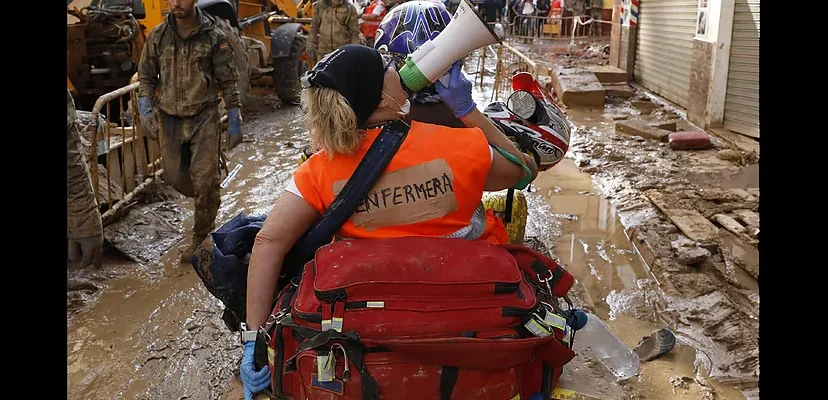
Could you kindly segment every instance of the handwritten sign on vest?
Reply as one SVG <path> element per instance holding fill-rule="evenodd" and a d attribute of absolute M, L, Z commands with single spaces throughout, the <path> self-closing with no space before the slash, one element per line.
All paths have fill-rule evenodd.
<path fill-rule="evenodd" d="M 445 159 L 437 159 L 424 163 L 383 174 L 350 219 L 355 225 L 370 231 L 388 226 L 412 224 L 441 217 L 457 210 L 458 206 L 453 185 L 454 176 Z M 336 196 L 343 188 L 347 180 L 340 180 L 333 183 L 333 192 Z"/>

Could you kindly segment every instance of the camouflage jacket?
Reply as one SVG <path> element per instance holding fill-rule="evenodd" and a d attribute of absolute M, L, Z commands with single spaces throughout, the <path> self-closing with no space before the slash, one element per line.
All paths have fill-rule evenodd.
<path fill-rule="evenodd" d="M 225 34 L 216 25 L 213 17 L 196 8 L 197 17 L 201 23 L 187 38 L 183 38 L 177 33 L 173 14 L 169 14 L 165 21 L 151 31 L 143 49 L 138 71 L 140 97 L 149 96 L 155 99 L 156 106 L 166 114 L 184 117 L 196 115 L 204 106 L 218 102 L 218 90 L 221 90 L 227 109 L 240 108 L 238 82 L 239 78 L 232 49 Z"/>
<path fill-rule="evenodd" d="M 92 237 L 102 232 L 102 226 L 101 215 L 95 199 L 88 168 L 85 160 L 76 119 L 76 109 L 71 95 L 67 89 L 67 112 L 68 116 L 67 129 L 67 239 L 78 239 Z"/>
<path fill-rule="evenodd" d="M 310 36 L 311 42 L 323 53 L 330 52 L 346 44 L 360 44 L 359 16 L 354 6 L 346 0 L 338 6 L 332 6 L 329 0 L 320 0 L 314 4 L 314 14 L 311 25 Z"/>

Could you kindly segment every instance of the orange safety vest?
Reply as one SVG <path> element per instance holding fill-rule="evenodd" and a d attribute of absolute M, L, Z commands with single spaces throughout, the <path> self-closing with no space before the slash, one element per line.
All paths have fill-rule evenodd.
<path fill-rule="evenodd" d="M 364 20 L 360 28 L 362 33 L 365 38 L 371 38 L 375 37 L 376 31 L 379 27 L 381 21 L 387 12 L 387 9 L 384 9 L 380 16 L 380 19 L 376 20 Z M 375 0 L 369 5 L 364 9 L 363 15 L 368 15 L 372 14 L 375 7 L 380 4 L 385 4 L 380 0 Z"/>
<path fill-rule="evenodd" d="M 411 236 L 440 237 L 451 235 L 469 226 L 473 214 L 481 202 L 484 185 L 492 163 L 490 147 L 482 131 L 477 128 L 453 128 L 414 121 L 405 140 L 377 183 L 360 206 L 336 235 L 343 238 L 389 238 Z M 352 155 L 335 155 L 331 160 L 325 151 L 316 152 L 294 172 L 293 181 L 306 202 L 322 215 L 354 170 L 382 129 L 377 128 L 364 131 L 365 136 L 358 150 Z M 503 222 L 487 209 L 485 231 L 478 239 L 497 244 L 508 243 L 508 237 Z"/>

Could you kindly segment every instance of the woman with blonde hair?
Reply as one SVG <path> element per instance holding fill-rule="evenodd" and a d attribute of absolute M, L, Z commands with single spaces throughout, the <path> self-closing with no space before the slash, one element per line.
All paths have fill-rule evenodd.
<path fill-rule="evenodd" d="M 533 157 L 522 153 L 477 108 L 471 97 L 471 85 L 456 62 L 450 71 L 449 87 L 437 83 L 438 94 L 467 128 L 452 128 L 413 121 L 406 138 L 373 188 L 336 235 L 341 238 L 389 238 L 409 236 L 448 237 L 488 241 L 496 244 L 508 242 L 503 223 L 489 211 L 483 209 L 481 199 L 483 191 L 496 191 L 513 187 L 524 188 L 538 173 Z M 246 326 L 252 329 L 263 326 L 270 313 L 284 258 L 300 237 L 321 217 L 352 174 L 385 124 L 404 118 L 411 104 L 391 60 L 385 60 L 376 49 L 358 45 L 346 45 L 321 60 L 302 77 L 303 90 L 302 99 L 312 146 L 318 150 L 296 170 L 285 192 L 277 200 L 256 238 L 248 270 Z M 241 373 L 246 392 L 262 391 L 270 382 L 267 366 L 257 373 L 253 367 L 254 340 L 245 344 Z"/>

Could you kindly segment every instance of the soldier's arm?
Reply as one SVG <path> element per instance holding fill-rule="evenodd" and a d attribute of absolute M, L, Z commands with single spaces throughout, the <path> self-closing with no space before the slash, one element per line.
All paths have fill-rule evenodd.
<path fill-rule="evenodd" d="M 350 44 L 360 44 L 360 39 L 359 35 L 360 33 L 358 22 L 359 16 L 355 7 L 353 4 L 348 3 L 350 8 L 348 18 L 348 30 L 350 34 Z"/>
<path fill-rule="evenodd" d="M 241 107 L 239 97 L 238 82 L 239 78 L 235 63 L 235 56 L 232 48 L 226 36 L 221 31 L 216 31 L 217 35 L 213 47 L 213 62 L 214 76 L 218 83 L 225 102 L 225 106 L 227 110 Z"/>
<path fill-rule="evenodd" d="M 102 230 L 101 215 L 97 205 L 87 165 L 84 159 L 78 126 L 74 119 L 70 118 L 67 127 L 67 207 L 68 227 L 67 234 L 69 239 L 82 239 L 101 234 Z M 73 101 L 67 90 L 67 110 L 70 116 L 75 115 L 75 109 Z M 95 145 L 89 151 L 96 151 Z"/>
<path fill-rule="evenodd" d="M 153 40 L 155 33 L 153 30 L 148 37 L 143 48 L 138 68 L 138 74 L 139 88 L 138 93 L 139 97 L 149 97 L 154 98 L 159 79 L 158 77 L 160 70 L 157 50 Z"/>
<path fill-rule="evenodd" d="M 321 10 L 317 6 L 318 3 L 314 3 L 315 10 L 312 19 L 310 31 L 310 41 L 313 48 L 317 47 L 319 42 L 318 35 L 320 25 L 321 15 Z"/>

